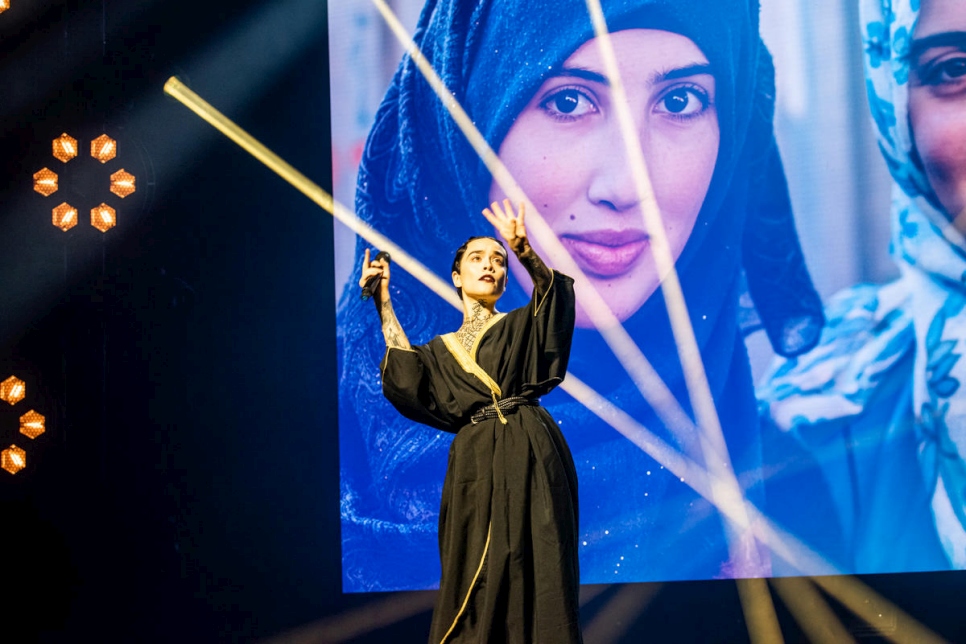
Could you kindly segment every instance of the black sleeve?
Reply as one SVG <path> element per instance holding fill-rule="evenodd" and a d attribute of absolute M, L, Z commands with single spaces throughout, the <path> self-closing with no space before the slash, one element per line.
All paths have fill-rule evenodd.
<path fill-rule="evenodd" d="M 535 395 L 542 395 L 561 382 L 566 374 L 575 324 L 575 299 L 572 278 L 553 270 L 550 283 L 542 294 L 535 289 L 533 298 L 528 308 L 529 314 L 533 316 L 528 353 L 528 364 L 529 381 L 533 386 Z"/>
<path fill-rule="evenodd" d="M 432 352 L 424 346 L 418 346 L 410 350 L 395 348 L 388 348 L 381 365 L 382 385 L 384 395 L 395 408 L 404 416 L 416 422 L 449 432 L 454 432 L 453 423 L 455 419 L 451 418 L 441 409 L 432 385 L 433 371 L 433 361 Z M 365 413 L 364 409 L 356 413 Z"/>

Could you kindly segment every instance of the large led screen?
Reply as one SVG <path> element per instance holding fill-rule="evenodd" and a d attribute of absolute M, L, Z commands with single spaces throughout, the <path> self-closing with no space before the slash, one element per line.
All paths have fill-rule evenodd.
<path fill-rule="evenodd" d="M 550 263 L 574 271 L 579 303 L 568 378 L 541 401 L 559 424 L 573 454 L 579 481 L 579 570 L 584 583 L 660 581 L 815 574 L 925 571 L 966 568 L 966 398 L 960 388 L 966 327 L 966 225 L 956 218 L 966 203 L 962 110 L 966 94 L 966 15 L 954 2 L 857 0 L 831 4 L 786 0 L 748 0 L 602 0 L 609 45 L 596 32 L 584 0 L 394 0 L 381 8 L 369 0 L 330 2 L 334 196 L 360 219 L 447 283 L 455 249 L 470 236 L 494 234 L 480 212 L 490 201 L 514 194 L 481 158 L 472 136 L 485 140 L 534 208 L 534 246 Z M 383 397 L 379 366 L 386 350 L 374 305 L 361 299 L 358 284 L 364 249 L 377 246 L 338 224 L 336 234 L 343 589 L 348 592 L 435 588 L 440 576 L 436 523 L 452 435 L 405 420 Z M 415 345 L 458 328 L 463 314 L 405 269 L 394 264 L 391 281 L 395 311 Z M 455 101 L 442 101 L 393 30 L 394 18 L 416 43 Z M 532 286 L 524 270 L 513 263 L 501 311 L 526 304 Z M 643 200 L 634 155 L 643 156 L 652 201 Z M 675 271 L 665 271 L 655 248 L 664 237 Z M 455 103 L 469 118 L 461 126 L 450 109 Z M 656 210 L 663 235 L 646 224 Z"/>

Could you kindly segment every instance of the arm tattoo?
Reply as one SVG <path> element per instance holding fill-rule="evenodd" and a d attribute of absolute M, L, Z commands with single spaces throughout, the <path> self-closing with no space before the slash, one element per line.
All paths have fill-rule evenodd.
<path fill-rule="evenodd" d="M 382 325 L 382 330 L 387 348 L 392 348 L 411 349 L 411 346 L 406 335 L 398 321 L 392 306 L 391 300 L 387 298 L 379 307 L 379 313 Z"/>
<path fill-rule="evenodd" d="M 533 281 L 536 294 L 540 295 L 548 291 L 552 280 L 552 272 L 543 261 L 536 253 L 528 243 L 523 250 L 517 254 L 518 259 L 527 271 Z"/>

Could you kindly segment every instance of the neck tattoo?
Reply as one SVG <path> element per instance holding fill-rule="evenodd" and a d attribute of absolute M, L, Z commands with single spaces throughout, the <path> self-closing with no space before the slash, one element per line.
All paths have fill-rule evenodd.
<path fill-rule="evenodd" d="M 474 343 L 479 334 L 493 314 L 480 302 L 476 302 L 471 309 L 467 317 L 465 317 L 462 325 L 456 333 L 456 337 L 467 352 L 471 352 Z"/>

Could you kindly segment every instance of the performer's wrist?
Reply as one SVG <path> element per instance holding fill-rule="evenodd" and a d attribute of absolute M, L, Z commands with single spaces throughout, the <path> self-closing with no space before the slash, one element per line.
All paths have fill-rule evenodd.
<path fill-rule="evenodd" d="M 511 248 L 518 259 L 522 259 L 534 253 L 534 252 L 527 239 L 528 238 L 522 238 L 522 240 L 511 246 Z"/>

